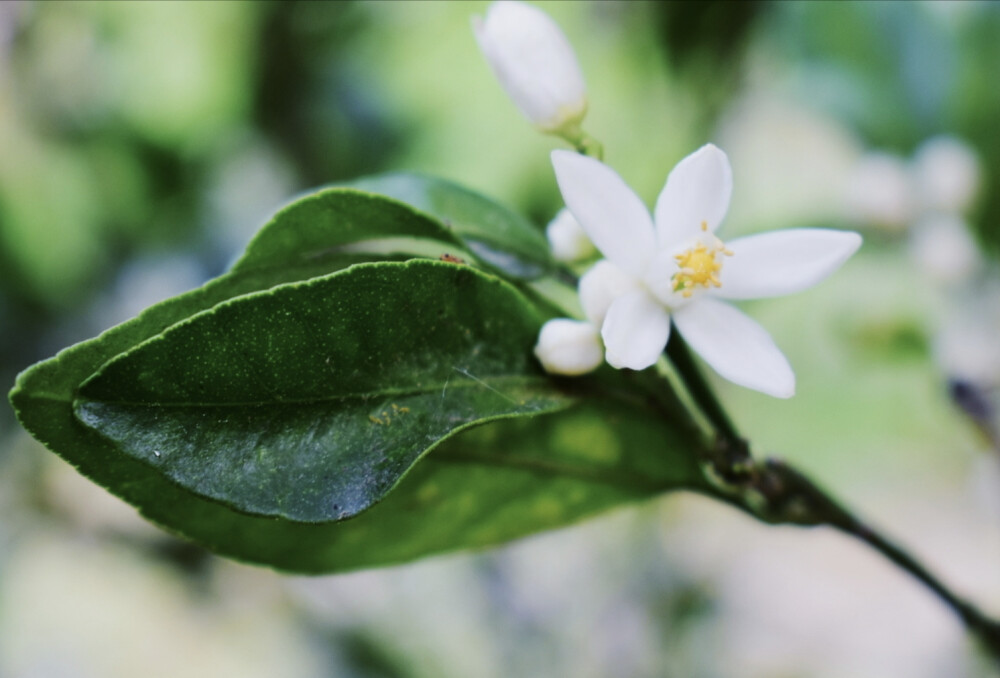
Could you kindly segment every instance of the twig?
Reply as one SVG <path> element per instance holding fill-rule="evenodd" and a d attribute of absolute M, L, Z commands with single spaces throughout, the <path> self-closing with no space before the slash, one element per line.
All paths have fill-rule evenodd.
<path fill-rule="evenodd" d="M 804 475 L 781 460 L 769 459 L 759 462 L 752 460 L 744 443 L 733 445 L 731 441 L 720 439 L 720 444 L 705 465 L 709 477 L 738 505 L 765 522 L 806 526 L 829 526 L 864 542 L 926 586 L 957 614 L 967 628 L 981 643 L 985 651 L 1000 664 L 1000 622 L 989 617 L 975 606 L 955 593 L 907 551 L 860 519 Z"/>
<path fill-rule="evenodd" d="M 733 441 L 741 441 L 734 425 L 697 365 L 691 352 L 680 333 L 672 330 L 666 349 L 667 357 L 682 376 L 689 393 L 705 416 L 713 425 L 719 436 L 726 440 Z"/>
<path fill-rule="evenodd" d="M 829 526 L 864 542 L 926 586 L 958 615 L 970 633 L 980 641 L 985 651 L 1000 664 L 1000 622 L 987 616 L 975 606 L 955 593 L 908 552 L 861 520 L 802 473 L 778 459 L 755 460 L 751 455 L 747 441 L 741 437 L 708 383 L 679 333 L 674 332 L 667 347 L 667 356 L 682 376 L 692 398 L 716 429 L 717 439 L 713 451 L 702 461 L 704 474 L 732 503 L 767 523 L 809 526 Z"/>

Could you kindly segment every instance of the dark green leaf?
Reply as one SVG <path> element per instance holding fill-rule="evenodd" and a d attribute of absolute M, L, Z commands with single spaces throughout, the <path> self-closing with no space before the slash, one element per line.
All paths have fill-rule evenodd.
<path fill-rule="evenodd" d="M 436 222 L 395 201 L 349 189 L 334 188 L 301 198 L 279 211 L 262 229 L 232 271 L 196 289 L 152 306 L 137 317 L 113 328 L 98 337 L 67 349 L 51 360 L 38 364 L 21 375 L 15 393 L 21 391 L 54 394 L 61 398 L 69 396 L 77 386 L 107 360 L 188 317 L 229 299 L 285 283 L 304 280 L 334 272 L 353 264 L 396 257 L 429 256 L 434 258 L 462 246 Z M 377 234 L 384 240 L 381 253 L 372 234 Z M 413 249 L 431 248 L 429 252 L 417 254 Z"/>
<path fill-rule="evenodd" d="M 467 266 L 421 261 L 404 264 L 366 264 L 326 277 L 236 298 L 177 325 L 109 362 L 80 388 L 75 410 L 81 421 L 186 488 L 228 504 L 243 512 L 315 522 L 347 518 L 378 502 L 425 451 L 457 429 L 499 417 L 532 414 L 565 407 L 570 401 L 553 388 L 530 354 L 542 319 L 514 289 Z"/>
<path fill-rule="evenodd" d="M 449 437 L 417 463 L 382 502 L 346 521 L 314 523 L 243 513 L 219 501 L 186 489 L 163 473 L 159 457 L 143 444 L 144 428 L 131 425 L 158 412 L 137 402 L 143 390 L 129 392 L 130 400 L 100 391 L 98 377 L 88 386 L 107 400 L 80 399 L 80 415 L 100 419 L 102 407 L 120 408 L 117 429 L 104 432 L 119 437 L 122 446 L 81 423 L 73 413 L 79 385 L 109 361 L 189 317 L 235 297 L 337 271 L 353 263 L 376 259 L 438 256 L 436 242 L 448 253 L 460 248 L 440 226 L 403 205 L 351 190 L 334 189 L 293 204 L 273 219 L 232 272 L 196 290 L 154 306 L 136 318 L 22 373 L 10 397 L 25 428 L 89 477 L 139 508 L 147 518 L 227 556 L 296 571 L 325 572 L 397 562 L 436 552 L 495 543 L 573 521 L 625 501 L 679 486 L 707 491 L 696 465 L 698 443 L 685 427 L 664 420 L 660 414 L 617 382 L 615 400 L 595 402 L 578 389 L 595 387 L 594 380 L 566 380 L 583 404 L 545 416 L 497 420 Z M 364 417 L 377 437 L 402 422 L 385 418 L 415 414 L 415 409 L 388 393 L 373 396 L 370 409 L 359 409 L 363 399 L 342 398 L 342 417 Z M 265 454 L 251 459 L 255 476 L 270 486 L 257 488 L 262 511 L 280 514 L 288 508 L 269 493 L 294 483 L 293 473 L 281 465 L 268 466 L 282 445 L 272 445 Z M 454 363 L 449 384 L 441 384 L 445 396 L 489 391 L 472 377 L 499 376 Z M 293 403 L 259 409 L 264 426 L 284 413 L 304 426 L 307 415 Z M 521 388 L 526 398 L 553 391 L 532 384 L 527 382 L 488 383 L 508 397 Z M 317 507 L 321 494 L 290 500 L 293 513 Z M 380 494 L 398 468 L 366 488 L 369 497 Z M 476 277 L 465 267 L 438 265 L 454 275 Z M 185 440 L 204 435 L 193 423 L 182 432 Z M 497 395 L 495 412 L 518 409 Z M 125 454 L 121 446 L 147 450 L 147 457 Z M 423 301 L 407 310 L 411 315 L 429 312 Z M 379 239 L 357 224 L 374 222 Z M 326 509 L 350 512 L 362 502 Z M 393 295 L 410 295 L 409 287 L 391 290 Z M 234 489 L 222 483 L 213 486 L 224 494 Z M 323 410 L 316 421 L 337 419 Z M 234 469 L 238 454 L 222 460 Z M 521 350 L 531 350 L 534 329 Z M 125 368 L 109 366 L 106 375 Z"/>
<path fill-rule="evenodd" d="M 380 504 L 342 523 L 313 524 L 269 523 L 259 520 L 252 529 L 245 525 L 246 539 L 234 554 L 233 539 L 222 531 L 215 546 L 223 552 L 245 558 L 252 542 L 252 559 L 283 569 L 314 573 L 337 572 L 409 561 L 429 554 L 495 545 L 535 532 L 565 526 L 607 510 L 681 488 L 709 493 L 695 462 L 699 445 L 637 401 L 589 400 L 571 409 L 539 417 L 502 420 L 461 432 L 430 452 Z"/>

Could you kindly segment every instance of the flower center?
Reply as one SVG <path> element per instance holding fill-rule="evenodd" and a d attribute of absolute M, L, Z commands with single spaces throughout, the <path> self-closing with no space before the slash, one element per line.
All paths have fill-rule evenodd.
<path fill-rule="evenodd" d="M 699 241 L 696 245 L 675 256 L 679 270 L 671 278 L 674 292 L 680 292 L 685 298 L 689 298 L 693 293 L 696 287 L 722 287 L 718 274 L 721 270 L 723 262 L 718 255 L 732 256 L 733 252 L 727 249 L 721 240 L 713 236 L 712 242 L 707 246 L 704 241 Z M 707 233 L 707 222 L 702 221 L 701 230 Z"/>

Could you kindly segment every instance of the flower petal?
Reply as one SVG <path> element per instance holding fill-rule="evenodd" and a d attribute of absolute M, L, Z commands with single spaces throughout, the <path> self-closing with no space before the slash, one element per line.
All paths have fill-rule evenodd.
<path fill-rule="evenodd" d="M 655 207 L 655 220 L 659 245 L 663 248 L 697 235 L 703 222 L 707 225 L 708 230 L 714 232 L 724 218 L 729 206 L 732 190 L 732 171 L 728 158 L 722 150 L 711 144 L 707 144 L 678 163 L 669 175 Z"/>
<path fill-rule="evenodd" d="M 608 260 L 600 260 L 586 273 L 581 277 L 578 286 L 579 296 L 586 318 L 597 327 L 601 326 L 611 304 L 619 297 L 640 287 L 640 282 L 634 277 L 621 270 Z"/>
<path fill-rule="evenodd" d="M 817 283 L 835 271 L 860 247 L 862 240 L 858 233 L 826 229 L 789 229 L 740 238 L 726 243 L 733 256 L 725 258 L 720 277 L 721 287 L 715 292 L 719 296 L 731 299 L 746 299 L 779 296 L 803 290 Z"/>
<path fill-rule="evenodd" d="M 737 384 L 775 397 L 787 398 L 795 394 L 795 378 L 791 367 L 766 330 L 746 315 L 727 303 L 711 298 L 702 298 L 674 312 L 673 317 L 677 329 L 692 348 L 721 376 Z"/>
<path fill-rule="evenodd" d="M 589 323 L 562 318 L 548 321 L 542 326 L 534 353 L 548 373 L 574 376 L 584 374 L 597 368 L 602 360 L 602 349 L 597 327 Z"/>
<path fill-rule="evenodd" d="M 555 150 L 551 155 L 556 176 L 564 201 L 597 248 L 610 260 L 624 270 L 641 271 L 655 247 L 655 235 L 652 220 L 646 207 L 615 171 L 598 161 L 569 151 Z"/>
<path fill-rule="evenodd" d="M 606 361 L 615 368 L 644 369 L 654 364 L 666 346 L 670 330 L 670 317 L 665 308 L 644 290 L 635 290 L 616 299 L 608 310 L 602 329 L 602 335 L 606 349 Z"/>

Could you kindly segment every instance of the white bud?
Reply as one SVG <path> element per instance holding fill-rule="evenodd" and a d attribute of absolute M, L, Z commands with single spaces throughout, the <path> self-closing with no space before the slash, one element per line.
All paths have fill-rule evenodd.
<path fill-rule="evenodd" d="M 570 44 L 556 23 L 544 12 L 530 5 L 514 0 L 504 0 L 491 4 L 484 19 L 473 17 L 473 29 L 481 50 L 504 89 L 525 116 L 544 132 L 559 133 L 579 126 L 586 112 L 587 102 L 583 77 Z"/>
<path fill-rule="evenodd" d="M 964 213 L 970 208 L 977 194 L 980 184 L 980 171 L 979 162 L 975 153 L 966 143 L 953 137 L 945 136 L 938 136 L 925 141 L 914 154 L 913 169 L 919 194 L 924 206 L 931 210 Z"/>
<path fill-rule="evenodd" d="M 958 215 L 943 213 L 929 215 L 920 220 L 913 228 L 910 238 L 909 249 L 915 261 L 929 277 L 942 283 L 953 284 L 969 278 L 979 270 L 982 263 L 979 252 L 965 222 Z"/>
<path fill-rule="evenodd" d="M 596 250 L 586 233 L 572 214 L 568 209 L 563 208 L 547 226 L 546 233 L 553 256 L 558 261 L 570 263 L 584 259 L 594 254 Z"/>
<path fill-rule="evenodd" d="M 915 197 L 911 177 L 906 164 L 901 158 L 885 153 L 869 153 L 860 160 L 852 172 L 848 182 L 846 200 L 851 218 L 858 223 L 898 231 L 905 228 L 915 212 Z"/>
<path fill-rule="evenodd" d="M 632 290 L 640 287 L 636 277 L 628 274 L 607 260 L 601 259 L 588 272 L 581 277 L 578 286 L 579 297 L 586 317 L 594 325 L 598 327 L 602 326 L 608 310 L 614 300 Z"/>
<path fill-rule="evenodd" d="M 598 331 L 591 323 L 562 318 L 548 321 L 542 328 L 534 352 L 546 371 L 555 374 L 574 376 L 587 373 L 597 368 L 603 360 L 603 350 Z"/>

